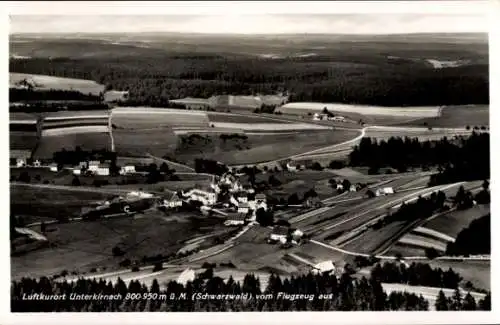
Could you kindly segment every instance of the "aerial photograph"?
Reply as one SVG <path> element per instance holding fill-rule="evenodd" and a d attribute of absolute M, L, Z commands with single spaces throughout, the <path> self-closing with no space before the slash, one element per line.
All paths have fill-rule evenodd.
<path fill-rule="evenodd" d="M 11 15 L 9 19 L 10 308 L 13 313 L 45 312 L 440 311 L 491 310 L 490 262 L 491 244 L 490 209 L 489 47 L 488 29 L 481 14 L 265 14 L 254 15 L 54 15 Z"/>

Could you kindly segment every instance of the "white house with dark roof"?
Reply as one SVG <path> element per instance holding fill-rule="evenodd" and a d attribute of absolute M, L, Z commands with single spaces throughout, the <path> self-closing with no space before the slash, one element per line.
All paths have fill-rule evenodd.
<path fill-rule="evenodd" d="M 175 208 L 180 207 L 183 205 L 183 201 L 182 200 L 177 194 L 178 193 L 173 193 L 171 197 L 168 199 L 163 200 L 163 205 L 168 208 Z"/>
<path fill-rule="evenodd" d="M 274 226 L 272 231 L 270 235 L 270 239 L 276 241 L 280 241 L 284 240 L 286 241 L 289 231 L 289 228 L 285 226 L 281 225 L 277 225 L 275 226 Z"/>
<path fill-rule="evenodd" d="M 238 213 L 248 214 L 247 213 L 249 212 L 250 208 L 249 204 L 247 203 L 240 203 L 238 207 Z"/>
<path fill-rule="evenodd" d="M 227 219 L 224 223 L 224 225 L 229 226 L 234 226 L 241 225 L 245 224 L 246 220 L 246 214 L 242 213 L 233 213 L 229 215 L 228 215 Z"/>

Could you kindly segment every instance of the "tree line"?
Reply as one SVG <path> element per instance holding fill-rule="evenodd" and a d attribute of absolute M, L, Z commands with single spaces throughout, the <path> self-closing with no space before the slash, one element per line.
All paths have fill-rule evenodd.
<path fill-rule="evenodd" d="M 424 286 L 456 289 L 462 279 L 461 276 L 450 268 L 446 271 L 444 271 L 440 268 L 433 268 L 427 264 L 421 263 L 413 263 L 408 266 L 402 263 L 396 264 L 394 262 L 377 263 L 371 272 L 371 278 L 384 283 L 395 283 L 406 284 L 414 286 Z"/>
<path fill-rule="evenodd" d="M 447 243 L 446 254 L 452 256 L 484 255 L 491 253 L 491 221 L 490 214 L 486 215 L 472 221 L 469 226 L 463 229 L 457 236 L 454 242 Z"/>
<path fill-rule="evenodd" d="M 165 54 L 155 55 L 83 58 L 65 58 L 53 59 L 35 58 L 19 60 L 10 60 L 9 68 L 11 72 L 34 73 L 65 77 L 89 79 L 105 85 L 107 89 L 125 90 L 130 91 L 128 105 L 164 106 L 171 98 L 198 97 L 207 98 L 213 95 L 234 94 L 232 95 L 272 94 L 287 90 L 290 94 L 290 101 L 311 101 L 392 106 L 424 105 L 483 104 L 489 103 L 489 77 L 487 65 L 470 65 L 436 70 L 424 64 L 416 64 L 412 62 L 393 62 L 381 57 L 373 60 L 370 55 L 359 55 L 358 61 L 350 64 L 332 64 L 327 57 L 283 59 L 276 60 L 244 57 L 218 56 L 210 59 L 195 57 L 176 57 Z M 329 58 L 333 62 L 339 58 Z"/>
<path fill-rule="evenodd" d="M 489 154 L 489 133 L 478 133 L 473 131 L 470 137 L 457 137 L 451 140 L 446 137 L 436 141 L 421 141 L 417 138 L 390 137 L 387 141 L 368 138 L 363 138 L 359 145 L 355 146 L 349 157 L 349 166 L 368 166 L 370 174 L 376 174 L 380 168 L 387 167 L 395 168 L 400 172 L 405 172 L 410 168 L 420 168 L 427 169 L 432 166 L 438 166 L 440 172 L 431 177 L 430 185 L 436 185 L 460 181 L 465 181 L 481 179 L 488 179 L 490 174 Z"/>

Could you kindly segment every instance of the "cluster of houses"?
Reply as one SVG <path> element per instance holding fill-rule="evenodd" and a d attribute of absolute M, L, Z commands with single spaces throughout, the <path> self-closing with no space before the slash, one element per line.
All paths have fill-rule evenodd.
<path fill-rule="evenodd" d="M 330 116 L 329 114 L 321 113 L 315 113 L 312 119 L 315 121 L 323 121 L 325 120 L 339 122 L 344 122 L 346 121 L 345 117 L 341 116 Z"/>

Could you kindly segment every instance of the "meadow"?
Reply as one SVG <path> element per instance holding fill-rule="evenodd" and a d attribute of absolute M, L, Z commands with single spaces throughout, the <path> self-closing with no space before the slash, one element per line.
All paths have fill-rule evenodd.
<path fill-rule="evenodd" d="M 436 117 L 432 117 L 414 120 L 401 125 L 416 126 L 440 127 L 459 128 L 465 128 L 468 126 L 472 128 L 476 127 L 489 126 L 489 105 L 466 105 L 462 106 L 447 106 L 443 107 L 440 115 Z"/>
<path fill-rule="evenodd" d="M 15 73 L 11 72 L 9 76 L 10 87 L 15 87 L 16 84 L 24 80 L 32 81 L 35 85 L 35 90 L 67 90 L 78 91 L 84 94 L 89 94 L 98 95 L 105 90 L 105 86 L 98 83 L 92 80 L 87 80 L 72 78 L 68 78 L 37 74 Z"/>
<path fill-rule="evenodd" d="M 64 270 L 80 273 L 93 268 L 100 268 L 115 269 L 119 267 L 119 263 L 125 259 L 140 261 L 145 256 L 167 255 L 174 253 L 183 246 L 182 242 L 192 237 L 201 235 L 223 227 L 218 219 L 197 218 L 193 216 L 187 215 L 180 221 L 163 220 L 163 214 L 158 212 L 150 212 L 140 218 L 126 217 L 87 222 L 75 222 L 64 224 L 51 225 L 47 236 L 51 244 L 49 248 L 37 250 L 25 255 L 12 258 L 12 274 L 17 278 L 24 276 L 40 276 L 50 274 L 55 275 Z M 112 250 L 116 245 L 125 251 L 125 255 L 118 257 L 113 257 Z"/>

